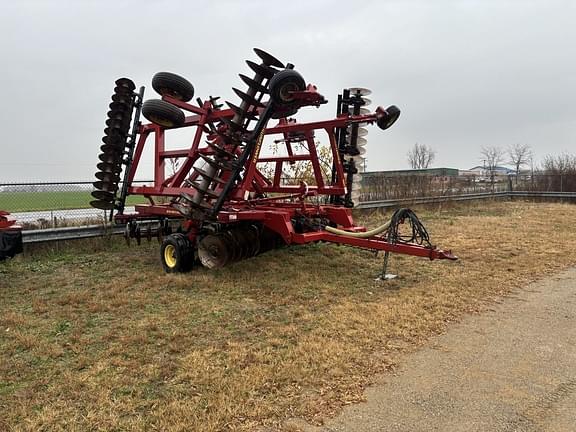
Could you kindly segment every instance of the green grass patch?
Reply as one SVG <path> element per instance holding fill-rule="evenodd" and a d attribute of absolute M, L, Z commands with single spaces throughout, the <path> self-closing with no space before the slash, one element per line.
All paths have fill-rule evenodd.
<path fill-rule="evenodd" d="M 0 192 L 0 209 L 15 213 L 20 212 L 56 210 L 91 208 L 89 203 L 94 199 L 91 195 L 89 191 L 56 191 L 54 192 Z M 147 202 L 145 198 L 141 196 L 129 196 L 127 200 L 127 205 L 133 205 Z"/>

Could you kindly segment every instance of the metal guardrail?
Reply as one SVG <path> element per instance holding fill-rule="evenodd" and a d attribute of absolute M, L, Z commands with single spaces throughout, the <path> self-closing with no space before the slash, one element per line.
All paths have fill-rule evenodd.
<path fill-rule="evenodd" d="M 461 201 L 492 198 L 497 197 L 507 196 L 509 192 L 497 192 L 495 193 L 482 193 L 458 195 L 453 195 L 429 197 L 420 197 L 401 199 L 368 201 L 362 202 L 355 206 L 355 208 L 360 209 L 383 208 L 395 207 L 408 204 L 412 205 L 440 203 L 450 201 Z"/>
<path fill-rule="evenodd" d="M 576 192 L 541 192 L 519 191 L 512 191 L 506 193 L 511 197 L 516 197 L 539 198 L 559 198 L 572 199 L 576 199 Z"/>
<path fill-rule="evenodd" d="M 89 226 L 56 228 L 50 229 L 28 230 L 22 231 L 23 242 L 26 244 L 36 243 L 52 241 L 60 241 L 99 237 L 110 235 L 119 235 L 124 233 L 125 227 L 120 225 L 115 226 L 91 225 Z"/>
<path fill-rule="evenodd" d="M 360 209 L 385 208 L 396 207 L 403 205 L 413 205 L 432 204 L 446 202 L 451 202 L 497 198 L 511 198 L 515 197 L 524 198 L 553 198 L 576 199 L 576 192 L 541 192 L 519 191 L 508 191 L 504 192 L 483 193 L 426 197 L 420 197 L 403 199 L 368 201 L 362 202 L 354 207 Z"/>
<path fill-rule="evenodd" d="M 497 198 L 533 198 L 576 199 L 576 192 L 536 192 L 514 191 L 510 192 L 482 193 L 447 196 L 425 197 L 394 200 L 390 200 L 368 201 L 359 203 L 355 208 L 360 209 L 388 208 L 409 205 L 413 205 L 432 204 L 446 202 L 453 202 Z M 119 235 L 124 233 L 125 229 L 124 225 L 107 226 L 99 225 L 93 225 L 81 227 L 69 227 L 48 229 L 32 230 L 25 230 L 22 232 L 23 236 L 23 242 L 26 244 L 38 243 L 52 241 L 59 241 L 98 237 L 109 235 Z"/>

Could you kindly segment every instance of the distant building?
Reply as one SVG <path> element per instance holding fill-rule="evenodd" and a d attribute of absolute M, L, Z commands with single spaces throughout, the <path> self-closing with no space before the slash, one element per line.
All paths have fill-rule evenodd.
<path fill-rule="evenodd" d="M 414 176 L 423 176 L 446 177 L 457 177 L 459 174 L 459 170 L 452 168 L 430 168 L 426 169 L 418 169 L 400 170 L 380 171 L 366 172 L 362 173 L 362 178 L 373 177 L 391 177 Z"/>
<path fill-rule="evenodd" d="M 481 166 L 476 166 L 467 170 L 466 170 L 464 175 L 469 176 L 473 176 L 476 182 L 484 182 L 493 181 L 500 182 L 504 181 L 507 177 L 511 175 L 515 175 L 515 171 L 509 168 L 501 166 L 495 166 L 492 173 L 489 167 Z"/>
<path fill-rule="evenodd" d="M 489 177 L 491 173 L 490 167 L 480 166 L 476 166 L 466 171 L 473 173 L 473 175 L 484 177 Z M 495 166 L 493 169 L 494 174 L 502 176 L 503 175 L 514 175 L 515 171 L 509 168 L 501 166 Z"/>

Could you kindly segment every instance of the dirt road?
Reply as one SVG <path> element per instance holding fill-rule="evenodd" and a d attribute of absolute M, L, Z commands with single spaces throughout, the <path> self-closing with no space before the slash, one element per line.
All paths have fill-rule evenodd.
<path fill-rule="evenodd" d="M 353 431 L 483 431 L 530 432 L 535 431 L 576 432 L 576 268 L 554 277 L 534 284 L 507 298 L 487 312 L 466 318 L 463 322 L 450 328 L 448 332 L 432 340 L 428 347 L 408 356 L 401 362 L 403 366 L 394 374 L 383 377 L 379 383 L 368 390 L 366 403 L 348 407 L 339 417 L 331 420 L 320 430 L 326 432 Z"/>

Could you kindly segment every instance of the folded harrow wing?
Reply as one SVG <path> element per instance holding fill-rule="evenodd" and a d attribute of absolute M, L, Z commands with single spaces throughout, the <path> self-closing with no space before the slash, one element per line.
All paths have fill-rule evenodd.
<path fill-rule="evenodd" d="M 247 61 L 252 74 L 239 76 L 248 89 L 233 89 L 238 101 L 221 104 L 216 96 L 193 101 L 194 87 L 185 79 L 169 72 L 160 72 L 153 77 L 152 87 L 161 97 L 144 101 L 144 86 L 137 93 L 135 84 L 127 78 L 117 79 L 105 131 L 91 205 L 97 208 L 110 210 L 116 222 L 127 224 L 127 237 L 156 236 L 162 240 L 161 259 L 166 272 L 188 271 L 197 261 L 209 268 L 219 267 L 286 244 L 301 244 L 322 241 L 438 259 L 455 259 L 451 252 L 438 249 L 430 244 L 425 230 L 413 213 L 407 210 L 398 211 L 391 221 L 372 231 L 354 225 L 351 211 L 358 198 L 368 125 L 376 124 L 381 130 L 390 127 L 400 115 L 397 106 L 379 107 L 373 112 L 367 109 L 369 89 L 347 88 L 338 97 L 336 118 L 318 122 L 298 122 L 293 118 L 301 108 L 320 105 L 327 102 L 314 85 L 307 84 L 291 63 L 285 64 L 262 50 L 255 49 L 259 62 Z M 134 183 L 147 147 L 153 148 L 154 182 L 144 186 Z M 166 138 L 174 129 L 189 129 L 191 144 L 175 149 Z M 124 212 L 127 195 L 143 195 L 150 203 L 135 206 L 135 212 Z M 303 165 L 308 166 L 307 175 L 286 178 L 286 172 Z M 403 235 L 399 226 L 404 220 L 412 228 L 410 236 Z M 150 123 L 139 122 L 142 114 Z M 323 152 L 319 140 L 325 143 Z"/>

